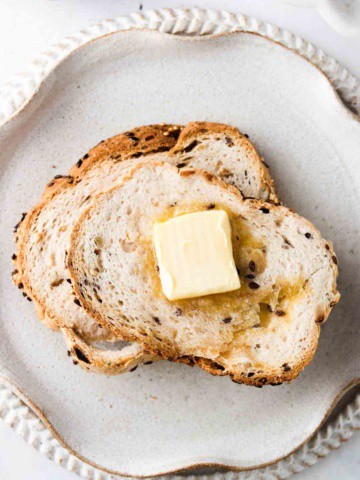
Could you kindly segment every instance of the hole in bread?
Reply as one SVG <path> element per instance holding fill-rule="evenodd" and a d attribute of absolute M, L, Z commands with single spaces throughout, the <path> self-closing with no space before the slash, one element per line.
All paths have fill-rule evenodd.
<path fill-rule="evenodd" d="M 95 237 L 94 241 L 96 246 L 100 248 L 102 248 L 104 245 L 104 241 L 102 237 L 100 236 L 96 236 L 98 237 Z"/>
<path fill-rule="evenodd" d="M 97 265 L 94 269 L 97 274 L 98 274 L 103 271 L 102 251 L 100 248 L 95 248 L 94 250 L 94 254 L 96 258 L 96 265 Z"/>
<path fill-rule="evenodd" d="M 230 137 L 225 137 L 225 142 L 227 146 L 232 147 L 234 146 L 234 143 Z"/>
<path fill-rule="evenodd" d="M 123 239 L 120 239 L 120 244 L 123 251 L 127 253 L 130 253 L 136 250 L 137 246 L 135 242 L 130 242 Z"/>
<path fill-rule="evenodd" d="M 77 347 L 75 347 L 74 350 L 75 355 L 79 360 L 84 362 L 85 363 L 89 364 L 90 362 L 90 361 L 81 349 Z"/>
<path fill-rule="evenodd" d="M 284 245 L 288 247 L 294 248 L 294 245 L 292 243 L 286 236 L 282 235 L 283 241 L 284 241 Z"/>
<path fill-rule="evenodd" d="M 196 140 L 193 141 L 183 148 L 183 151 L 187 153 L 188 153 L 194 149 L 197 145 L 201 143 L 202 142 L 200 142 Z"/>
<path fill-rule="evenodd" d="M 50 285 L 52 288 L 60 286 L 63 282 L 64 280 L 65 279 L 61 278 L 59 279 L 58 279 L 52 282 Z"/>
<path fill-rule="evenodd" d="M 100 341 L 92 342 L 91 345 L 101 350 L 115 351 L 124 349 L 126 347 L 130 346 L 132 342 L 128 342 L 121 340 L 115 342 L 105 341 Z"/>
<path fill-rule="evenodd" d="M 266 328 L 268 325 L 271 319 L 272 315 L 272 309 L 268 303 L 264 303 L 262 302 L 258 305 L 260 305 L 260 310 L 259 314 L 260 326 L 264 328 Z"/>
<path fill-rule="evenodd" d="M 220 169 L 223 165 L 223 164 L 221 160 L 218 160 L 215 166 L 215 170 L 217 174 L 218 173 Z"/>
<path fill-rule="evenodd" d="M 56 266 L 56 256 L 54 252 L 53 251 L 50 255 L 50 266 L 54 266 L 52 267 Z"/>

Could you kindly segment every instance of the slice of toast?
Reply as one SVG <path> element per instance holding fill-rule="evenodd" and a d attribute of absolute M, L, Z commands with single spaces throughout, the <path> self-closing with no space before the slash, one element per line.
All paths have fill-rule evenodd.
<path fill-rule="evenodd" d="M 336 287 L 337 261 L 331 244 L 325 241 L 311 223 L 287 208 L 257 200 L 245 200 L 236 188 L 227 185 L 216 176 L 192 169 L 178 169 L 166 163 L 152 163 L 137 165 L 122 183 L 95 197 L 74 228 L 67 262 L 76 294 L 89 315 L 101 324 L 126 340 L 141 343 L 146 350 L 164 358 L 197 364 L 215 374 L 229 375 L 237 382 L 260 385 L 292 380 L 311 361 L 317 345 L 320 327 L 339 297 Z M 209 205 L 227 212 L 231 222 L 234 259 L 241 279 L 241 288 L 231 292 L 169 302 L 162 292 L 152 238 L 154 222 L 184 214 L 208 209 Z M 97 246 L 97 240 L 101 239 L 101 247 Z"/>
<path fill-rule="evenodd" d="M 245 196 L 277 201 L 273 183 L 267 168 L 249 140 L 235 128 L 219 124 L 194 122 L 184 128 L 173 125 L 158 125 L 138 128 L 102 142 L 76 163 L 67 176 L 57 176 L 48 185 L 37 206 L 26 216 L 18 227 L 15 235 L 17 243 L 14 281 L 35 304 L 38 316 L 45 324 L 54 329 L 61 328 L 67 345 L 76 362 L 89 369 L 111 373 L 119 373 L 135 366 L 129 359 L 133 356 L 138 363 L 141 357 L 139 345 L 128 346 L 125 353 L 112 351 L 110 356 L 92 344 L 99 340 L 118 340 L 109 330 L 102 328 L 81 308 L 78 300 L 73 294 L 65 261 L 71 230 L 81 212 L 85 210 L 92 196 L 116 183 L 136 163 L 163 159 L 181 168 L 191 166 L 204 169 L 217 174 L 227 182 L 237 186 Z M 146 353 L 143 359 L 148 360 Z"/>

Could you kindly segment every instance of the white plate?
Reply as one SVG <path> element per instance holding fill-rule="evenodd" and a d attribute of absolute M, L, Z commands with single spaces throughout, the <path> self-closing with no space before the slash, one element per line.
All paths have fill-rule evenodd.
<path fill-rule="evenodd" d="M 279 460 L 308 440 L 329 413 L 337 398 L 351 385 L 359 381 L 360 354 L 358 329 L 360 257 L 359 252 L 360 123 L 357 117 L 344 107 L 333 87 L 324 75 L 308 61 L 268 39 L 248 33 L 197 39 L 166 36 L 154 32 L 130 31 L 105 36 L 83 46 L 64 59 L 48 76 L 26 107 L 3 126 L 0 133 L 1 203 L 1 316 L 0 361 L 3 376 L 37 412 L 67 449 L 79 457 L 106 470 L 133 476 L 160 474 L 197 465 L 215 464 L 240 469 L 254 468 Z M 233 384 L 226 378 L 214 378 L 200 370 L 162 362 L 119 377 L 106 378 L 86 373 L 70 364 L 61 338 L 44 327 L 36 320 L 31 303 L 24 302 L 10 282 L 12 243 L 12 228 L 22 212 L 32 205 L 51 176 L 65 171 L 92 146 L 101 140 L 133 126 L 159 122 L 185 123 L 191 120 L 208 120 L 234 124 L 249 135 L 269 163 L 283 201 L 313 221 L 335 245 L 341 271 L 339 285 L 343 298 L 324 327 L 318 351 L 310 367 L 292 384 L 260 390 Z"/>

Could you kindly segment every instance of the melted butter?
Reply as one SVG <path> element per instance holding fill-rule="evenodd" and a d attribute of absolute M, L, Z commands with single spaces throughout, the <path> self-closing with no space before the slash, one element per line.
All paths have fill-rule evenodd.
<path fill-rule="evenodd" d="M 299 279 L 289 282 L 279 282 L 270 290 L 249 288 L 249 281 L 245 276 L 252 273 L 256 275 L 264 271 L 266 267 L 266 251 L 265 246 L 261 239 L 255 237 L 251 232 L 251 228 L 246 219 L 234 213 L 226 206 L 217 204 L 215 208 L 227 211 L 230 220 L 232 229 L 232 240 L 234 259 L 241 277 L 241 287 L 234 291 L 181 300 L 171 301 L 174 310 L 181 309 L 183 315 L 191 317 L 195 315 L 197 311 L 205 312 L 209 317 L 222 318 L 231 317 L 235 332 L 254 326 L 266 326 L 274 315 L 268 311 L 268 304 L 273 311 L 280 305 L 285 305 L 298 294 L 303 286 L 303 281 Z M 168 301 L 162 291 L 160 278 L 157 268 L 157 261 L 152 238 L 140 240 L 139 245 L 142 249 L 143 261 L 140 271 L 143 275 L 143 279 L 151 288 L 155 297 Z M 165 221 L 176 216 L 194 212 L 208 210 L 209 205 L 194 203 L 186 206 L 178 204 L 168 207 L 152 221 L 155 222 Z M 255 262 L 255 273 L 249 270 L 249 261 Z M 286 320 L 285 316 L 279 318 Z"/>
<path fill-rule="evenodd" d="M 254 273 L 260 274 L 266 267 L 266 251 L 265 246 L 262 240 L 254 236 L 251 231 L 251 226 L 246 219 L 233 212 L 227 205 L 218 204 L 214 205 L 216 210 L 224 210 L 227 214 L 230 221 L 232 233 L 232 242 L 234 259 L 237 266 L 240 270 L 240 274 L 245 275 L 250 272 L 248 267 L 251 260 L 255 263 L 256 269 Z M 153 219 L 153 223 L 158 222 L 163 222 L 177 216 L 195 212 L 204 211 L 214 206 L 211 204 L 193 203 L 188 205 L 176 204 L 168 207 Z M 151 244 L 152 246 L 152 239 L 150 239 Z"/>
<path fill-rule="evenodd" d="M 260 303 L 259 322 L 261 327 L 267 327 L 271 319 L 272 314 L 271 313 L 268 308 L 268 304 L 266 303 Z"/>
<path fill-rule="evenodd" d="M 266 302 L 258 304 L 260 308 L 259 315 L 259 324 L 254 328 L 246 328 L 235 331 L 232 340 L 218 356 L 218 360 L 233 362 L 241 361 L 244 354 L 251 363 L 252 368 L 259 369 L 263 368 L 263 365 L 257 361 L 256 348 L 254 351 L 254 339 L 258 340 L 262 330 L 269 331 L 275 333 L 282 332 L 286 334 L 286 330 L 282 330 L 281 326 L 285 326 L 291 322 L 292 318 L 292 309 L 297 302 L 306 294 L 306 283 L 303 279 L 299 278 L 292 281 L 280 283 L 280 286 L 276 285 L 274 290 L 267 293 L 264 298 Z M 269 303 L 270 299 L 275 305 L 274 311 L 269 310 Z M 232 347 L 236 344 L 241 345 L 240 352 Z M 275 311 L 283 311 L 284 315 L 277 315 Z M 264 346 L 260 340 L 259 347 L 264 347 Z"/>

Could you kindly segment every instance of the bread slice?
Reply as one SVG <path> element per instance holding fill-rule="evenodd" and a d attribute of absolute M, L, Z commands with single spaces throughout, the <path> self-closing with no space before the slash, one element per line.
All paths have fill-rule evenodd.
<path fill-rule="evenodd" d="M 331 244 L 325 241 L 312 224 L 289 209 L 259 200 L 245 200 L 236 188 L 227 185 L 216 176 L 192 169 L 178 169 L 166 163 L 152 163 L 137 165 L 121 184 L 95 197 L 88 208 L 81 216 L 72 233 L 68 264 L 76 295 L 89 315 L 105 327 L 127 340 L 141 343 L 146 350 L 164 358 L 196 364 L 216 374 L 229 375 L 237 382 L 258 385 L 281 382 L 295 378 L 302 368 L 309 363 L 316 349 L 320 327 L 339 297 L 336 287 L 337 261 Z M 241 288 L 233 292 L 169 302 L 162 293 L 152 239 L 154 222 L 191 212 L 215 207 L 227 211 L 231 222 L 234 259 L 241 279 Z"/>
<path fill-rule="evenodd" d="M 267 168 L 249 140 L 235 128 L 215 123 L 194 122 L 184 128 L 173 125 L 157 125 L 138 128 L 103 141 L 76 163 L 67 176 L 57 176 L 48 185 L 38 204 L 23 220 L 15 233 L 17 244 L 15 263 L 14 283 L 23 289 L 23 293 L 34 301 L 38 317 L 52 329 L 62 329 L 68 347 L 75 360 L 88 369 L 109 373 L 119 373 L 133 367 L 130 356 L 140 360 L 139 345 L 128 346 L 125 353 L 112 351 L 110 356 L 91 344 L 99 340 L 118 340 L 109 330 L 102 328 L 82 309 L 78 300 L 73 294 L 65 261 L 71 230 L 77 219 L 96 193 L 113 185 L 136 163 L 163 159 L 181 168 L 189 166 L 205 169 L 218 175 L 241 190 L 244 195 L 278 201 L 273 184 Z M 86 354 L 81 354 L 87 343 Z M 144 359 L 148 361 L 146 353 Z"/>

